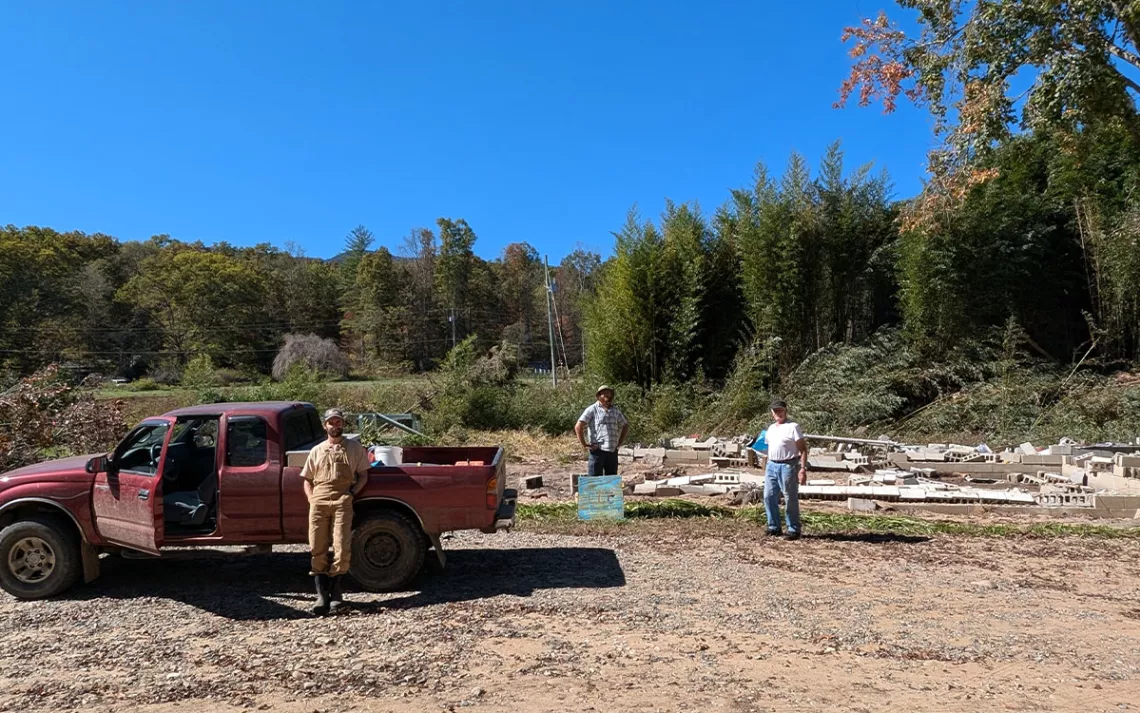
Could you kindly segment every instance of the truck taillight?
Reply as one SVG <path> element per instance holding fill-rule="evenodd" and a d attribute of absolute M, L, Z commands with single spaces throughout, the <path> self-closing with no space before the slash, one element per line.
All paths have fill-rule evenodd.
<path fill-rule="evenodd" d="M 497 476 L 492 476 L 487 482 L 486 497 L 487 507 L 491 509 L 497 508 L 498 504 L 498 496 L 497 492 L 498 486 L 498 480 Z"/>

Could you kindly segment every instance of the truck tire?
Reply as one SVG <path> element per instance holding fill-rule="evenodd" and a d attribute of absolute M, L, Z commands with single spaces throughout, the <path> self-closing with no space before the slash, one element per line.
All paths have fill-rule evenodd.
<path fill-rule="evenodd" d="M 403 514 L 389 510 L 381 510 L 367 514 L 358 522 L 354 524 L 352 538 L 352 555 L 349 574 L 367 591 L 388 591 L 400 589 L 408 583 L 418 574 L 424 563 L 426 551 L 425 537 L 420 527 Z"/>
<path fill-rule="evenodd" d="M 0 588 L 19 599 L 30 600 L 55 596 L 74 586 L 82 576 L 82 559 L 79 540 L 69 523 L 50 516 L 39 515 L 15 522 L 0 530 Z"/>

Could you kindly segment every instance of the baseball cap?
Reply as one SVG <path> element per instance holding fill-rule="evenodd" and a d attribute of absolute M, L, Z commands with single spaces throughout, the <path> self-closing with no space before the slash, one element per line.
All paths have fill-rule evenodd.
<path fill-rule="evenodd" d="M 596 391 L 596 396 L 602 392 L 607 390 L 613 392 L 615 391 L 611 386 L 604 384 L 600 385 Z"/>
<path fill-rule="evenodd" d="M 773 399 L 770 404 L 770 410 L 781 409 L 787 409 L 787 405 L 786 402 L 780 399 Z"/>
<path fill-rule="evenodd" d="M 339 409 L 335 408 L 330 408 L 323 413 L 322 423 L 328 422 L 331 418 L 339 418 L 344 420 L 344 416 L 343 412 Z"/>

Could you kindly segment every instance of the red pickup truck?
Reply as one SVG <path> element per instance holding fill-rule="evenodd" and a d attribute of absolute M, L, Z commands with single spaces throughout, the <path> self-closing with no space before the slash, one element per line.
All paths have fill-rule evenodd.
<path fill-rule="evenodd" d="M 0 474 L 0 588 L 22 600 L 50 597 L 98 576 L 101 552 L 132 551 L 160 555 L 163 547 L 306 543 L 308 506 L 299 474 L 308 450 L 326 437 L 314 406 L 293 401 L 203 405 L 181 409 L 141 421 L 111 453 L 45 462 Z M 407 447 L 400 465 L 373 467 L 355 505 L 351 575 L 363 588 L 380 591 L 402 587 L 418 573 L 430 547 L 444 563 L 439 537 L 442 532 L 469 529 L 491 532 L 514 527 L 516 492 L 506 489 L 504 455 L 500 447 Z"/>

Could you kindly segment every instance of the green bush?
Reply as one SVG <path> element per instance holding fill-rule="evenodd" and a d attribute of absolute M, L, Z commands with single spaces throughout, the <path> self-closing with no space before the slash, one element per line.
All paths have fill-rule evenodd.
<path fill-rule="evenodd" d="M 480 356 L 475 347 L 475 334 L 461 342 L 449 352 L 436 374 L 431 386 L 431 407 L 424 417 L 426 427 L 435 434 L 443 433 L 456 426 L 478 429 L 505 429 L 519 427 L 518 415 L 512 407 L 512 397 L 518 386 L 515 379 L 517 371 L 517 348 L 505 343 L 491 349 L 488 354 Z"/>
<path fill-rule="evenodd" d="M 638 433 L 647 440 L 655 441 L 665 437 L 684 435 L 692 428 L 694 418 L 706 404 L 709 396 L 699 380 L 689 384 L 663 384 L 652 389 L 645 397 L 648 421 L 644 434 Z"/>
<path fill-rule="evenodd" d="M 863 345 L 833 345 L 813 354 L 784 379 L 780 388 L 794 418 L 807 428 L 816 432 L 848 433 L 859 427 L 887 428 L 921 409 L 969 386 L 996 376 L 1000 371 L 998 355 L 994 349 L 975 344 L 957 346 L 943 361 L 930 362 L 917 353 L 896 330 L 883 330 Z M 757 421 L 767 419 L 765 409 Z"/>
<path fill-rule="evenodd" d="M 445 432 L 455 426 L 484 430 L 506 429 L 520 427 L 512 406 L 512 396 L 510 387 L 481 385 L 474 385 L 459 389 L 446 389 L 434 396 L 432 408 L 425 416 L 425 424 L 429 430 L 438 433 Z"/>
<path fill-rule="evenodd" d="M 142 392 L 162 390 L 165 387 L 152 378 L 146 377 L 137 380 L 123 386 L 123 389 L 134 392 Z"/>
<path fill-rule="evenodd" d="M 573 382 L 561 382 L 557 388 L 546 382 L 532 382 L 519 384 L 512 394 L 512 410 L 518 423 L 525 427 L 534 427 L 550 435 L 564 434 L 572 430 L 576 421 L 582 410 L 594 400 L 593 388 L 580 379 Z"/>
<path fill-rule="evenodd" d="M 358 390 L 345 386 L 341 387 L 342 407 L 358 411 L 376 411 L 388 413 L 422 412 L 429 395 L 431 384 L 425 379 L 403 379 L 381 382 Z"/>
<path fill-rule="evenodd" d="M 229 386 L 237 384 L 249 384 L 258 381 L 256 377 L 236 369 L 228 368 L 220 368 L 215 370 L 214 374 L 217 384 L 221 386 Z"/>
<path fill-rule="evenodd" d="M 208 389 L 220 385 L 219 379 L 212 360 L 209 355 L 204 354 L 193 358 L 187 364 L 182 373 L 181 385 L 187 388 L 198 390 Z"/>
<path fill-rule="evenodd" d="M 332 392 L 316 370 L 308 368 L 302 364 L 296 364 L 288 372 L 283 380 L 277 382 L 267 381 L 255 386 L 234 390 L 233 396 L 239 400 L 262 401 L 297 401 L 313 403 L 319 408 L 326 408 L 333 403 Z"/>

